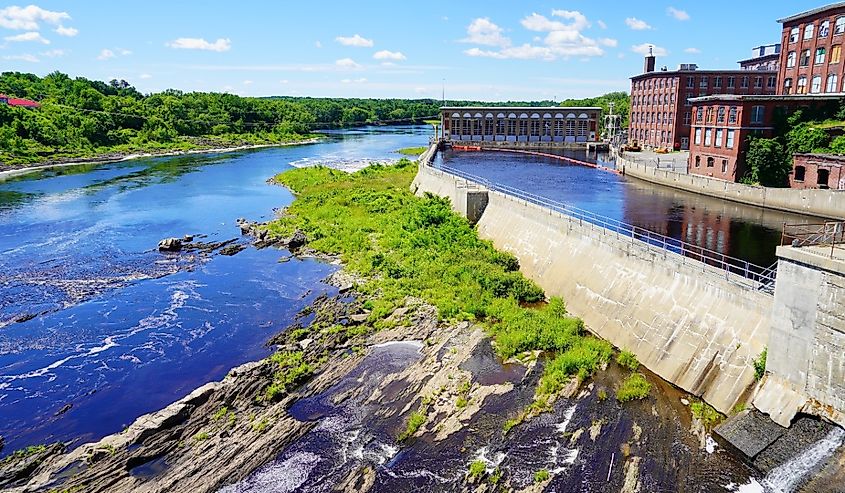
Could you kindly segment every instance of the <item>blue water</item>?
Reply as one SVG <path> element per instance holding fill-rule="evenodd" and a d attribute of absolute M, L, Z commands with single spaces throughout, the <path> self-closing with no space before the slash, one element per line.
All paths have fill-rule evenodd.
<path fill-rule="evenodd" d="M 776 261 L 775 248 L 780 245 L 783 223 L 811 223 L 819 220 L 810 217 L 773 211 L 679 191 L 613 173 L 549 158 L 502 152 L 471 152 L 447 151 L 438 157 L 435 165 L 444 165 L 499 183 L 599 215 L 609 219 L 640 228 L 763 267 L 768 267 Z M 595 163 L 582 154 L 580 158 Z"/>
<path fill-rule="evenodd" d="M 232 367 L 270 354 L 265 342 L 288 325 L 296 313 L 319 294 L 333 289 L 320 282 L 333 268 L 315 261 L 278 262 L 287 252 L 249 248 L 232 257 L 158 253 L 155 249 L 159 239 L 187 234 L 208 235 L 200 241 L 222 241 L 241 237 L 235 219 L 266 220 L 293 199 L 288 191 L 265 181 L 297 160 L 396 159 L 395 149 L 426 144 L 430 128 L 422 127 L 367 128 L 329 133 L 326 143 L 223 154 L 147 159 L 100 165 L 78 166 L 45 171 L 0 183 L 0 435 L 7 441 L 3 454 L 33 444 L 64 440 L 79 444 L 120 430 L 140 415 L 165 406 L 206 382 L 222 378 Z"/>

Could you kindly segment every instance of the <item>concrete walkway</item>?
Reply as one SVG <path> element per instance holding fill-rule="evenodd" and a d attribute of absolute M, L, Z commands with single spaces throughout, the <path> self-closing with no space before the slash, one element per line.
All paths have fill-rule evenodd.
<path fill-rule="evenodd" d="M 629 161 L 633 161 L 646 166 L 669 170 L 684 174 L 688 174 L 688 168 L 689 152 L 685 151 L 675 152 L 667 154 L 659 154 L 652 151 L 644 151 L 638 152 L 626 152 L 621 156 Z"/>

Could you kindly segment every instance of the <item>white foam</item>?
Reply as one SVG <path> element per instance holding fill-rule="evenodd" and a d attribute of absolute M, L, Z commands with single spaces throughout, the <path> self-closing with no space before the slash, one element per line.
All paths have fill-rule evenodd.
<path fill-rule="evenodd" d="M 564 412 L 564 418 L 563 422 L 557 424 L 555 427 L 560 434 L 565 434 L 568 426 L 575 412 L 577 406 L 573 405 Z"/>
<path fill-rule="evenodd" d="M 309 452 L 297 452 L 285 460 L 269 464 L 261 469 L 245 481 L 221 489 L 219 493 L 289 493 L 301 487 L 307 480 L 310 474 L 319 462 L 323 460 L 320 456 Z"/>
<path fill-rule="evenodd" d="M 773 493 L 789 493 L 814 469 L 833 454 L 835 450 L 841 446 L 845 440 L 845 430 L 836 427 L 826 437 L 819 441 L 803 452 L 797 455 L 787 462 L 771 470 L 763 480 L 763 485 Z"/>

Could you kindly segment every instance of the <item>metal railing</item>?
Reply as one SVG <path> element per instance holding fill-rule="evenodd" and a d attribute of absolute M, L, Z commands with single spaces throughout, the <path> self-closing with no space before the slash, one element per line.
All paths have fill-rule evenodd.
<path fill-rule="evenodd" d="M 510 186 L 492 182 L 485 178 L 442 164 L 440 170 L 468 181 L 482 185 L 490 190 L 499 192 L 557 212 L 580 224 L 585 223 L 603 228 L 620 236 L 645 243 L 647 247 L 655 247 L 694 260 L 723 271 L 727 279 L 731 280 L 731 274 L 750 280 L 758 290 L 773 293 L 777 269 L 777 263 L 767 268 L 693 244 L 585 210 Z"/>
<path fill-rule="evenodd" d="M 837 249 L 845 250 L 845 222 L 839 222 L 829 221 L 829 222 L 810 224 L 790 224 L 784 223 L 782 232 L 781 245 L 789 245 L 795 247 L 811 246 L 830 247 L 830 256 L 834 257 Z"/>

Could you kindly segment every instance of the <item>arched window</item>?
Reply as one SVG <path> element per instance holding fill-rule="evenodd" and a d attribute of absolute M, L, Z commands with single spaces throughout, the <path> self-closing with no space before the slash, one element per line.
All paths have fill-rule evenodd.
<path fill-rule="evenodd" d="M 821 88 L 822 80 L 821 75 L 816 75 L 812 77 L 811 89 L 811 93 L 819 93 L 821 92 Z"/>
<path fill-rule="evenodd" d="M 829 20 L 825 20 L 820 24 L 819 28 L 818 37 L 820 38 L 824 38 L 828 36 L 829 34 L 829 30 L 830 24 Z"/>
<path fill-rule="evenodd" d="M 832 93 L 837 92 L 838 86 L 838 76 L 835 74 L 830 74 L 827 76 L 827 80 L 825 92 Z"/>
<path fill-rule="evenodd" d="M 789 43 L 795 43 L 798 41 L 799 33 L 799 27 L 795 27 L 790 30 Z"/>
<path fill-rule="evenodd" d="M 796 93 L 799 94 L 806 94 L 807 90 L 807 77 L 803 75 L 798 78 L 797 84 L 797 88 Z"/>
<path fill-rule="evenodd" d="M 834 28 L 834 35 L 837 35 L 845 33 L 845 16 L 841 17 L 836 18 Z"/>
<path fill-rule="evenodd" d="M 814 24 L 808 24 L 804 29 L 804 40 L 808 40 L 813 38 L 814 32 Z"/>
<path fill-rule="evenodd" d="M 729 113 L 729 123 L 734 124 L 737 122 L 737 108 L 738 107 L 734 106 L 730 108 Z"/>
<path fill-rule="evenodd" d="M 792 93 L 792 88 L 793 80 L 792 78 L 788 78 L 784 80 L 784 84 L 783 89 L 784 94 L 788 95 Z"/>

